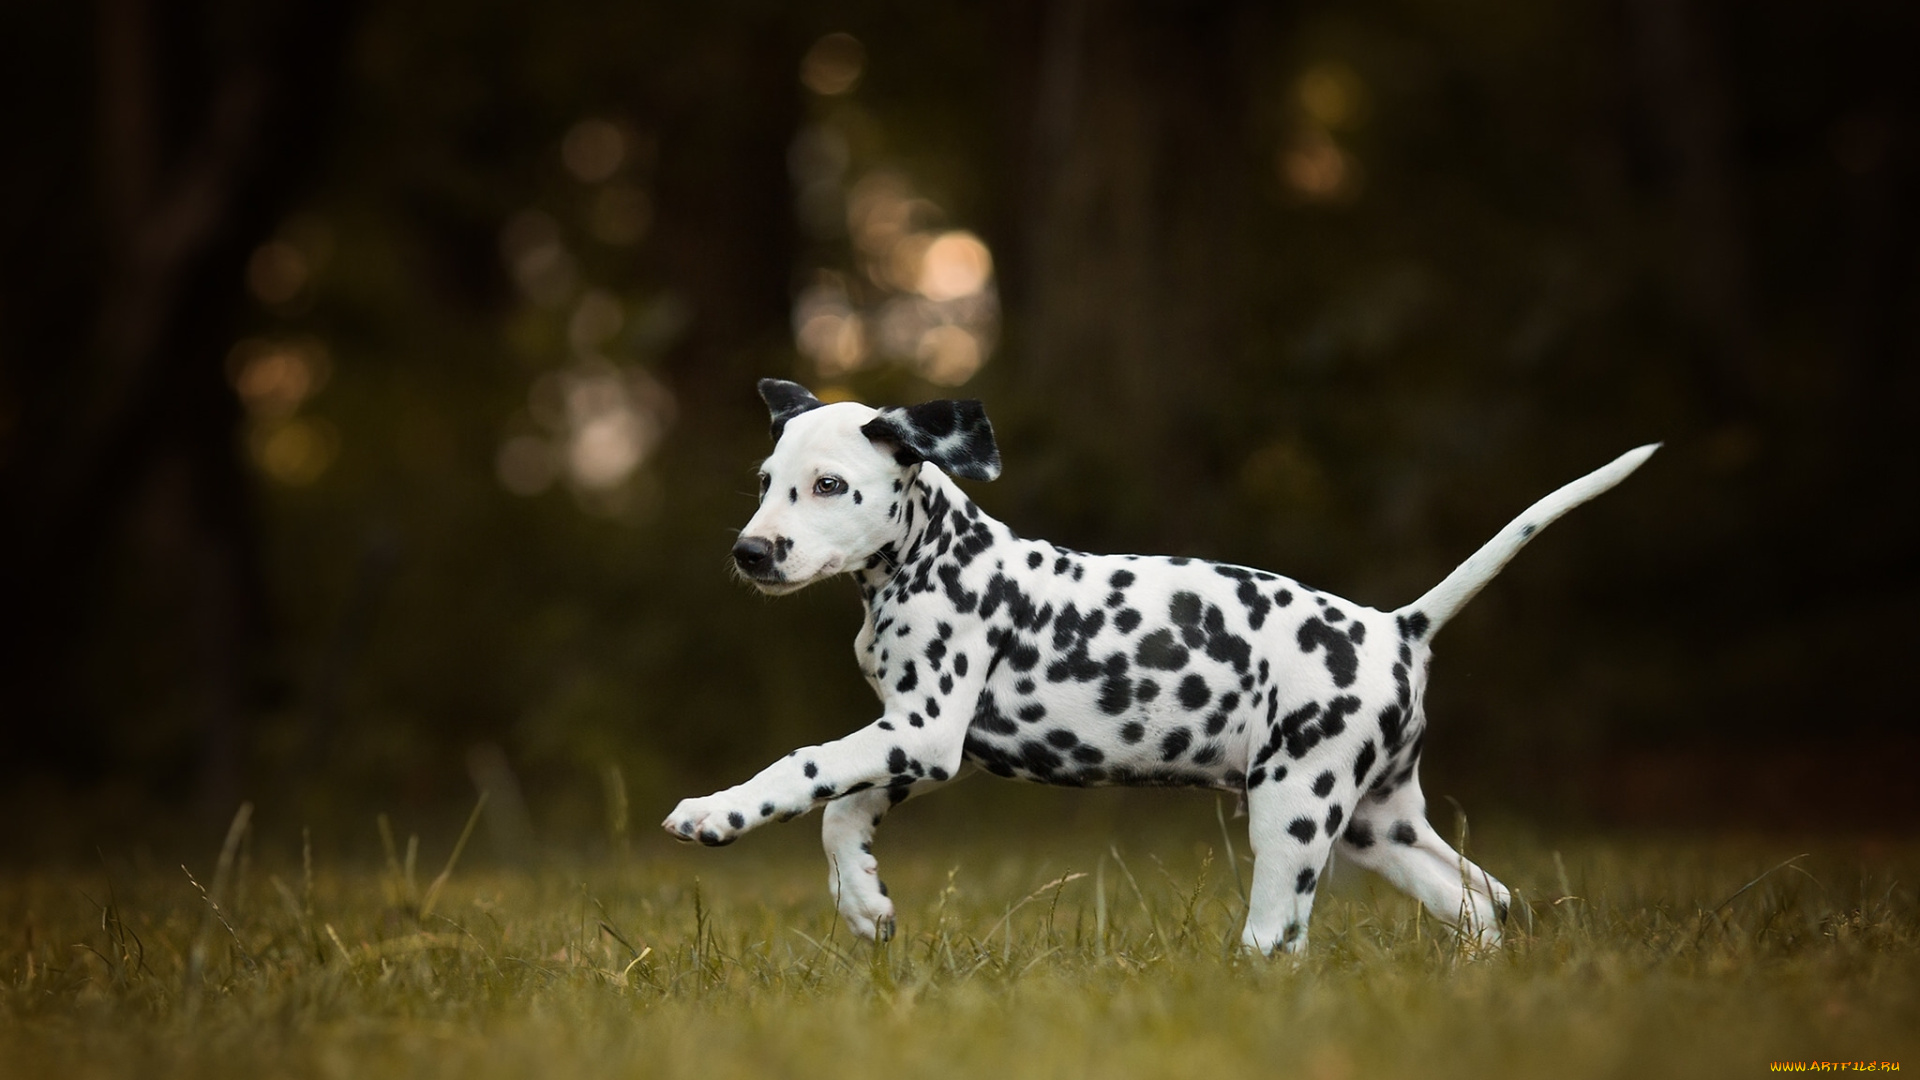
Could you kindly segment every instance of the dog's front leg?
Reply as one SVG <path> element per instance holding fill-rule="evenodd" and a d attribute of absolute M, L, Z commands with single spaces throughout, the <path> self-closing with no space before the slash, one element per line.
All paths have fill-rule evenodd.
<path fill-rule="evenodd" d="M 837 908 L 851 931 L 863 938 L 884 941 L 891 938 L 894 931 L 894 908 L 884 882 L 880 879 L 872 845 L 874 834 L 887 810 L 909 796 L 922 794 L 942 784 L 928 777 L 912 785 L 875 788 L 829 802 L 823 811 L 822 840 L 829 867 L 829 889 Z"/>
<path fill-rule="evenodd" d="M 818 804 L 878 789 L 883 797 L 896 790 L 903 794 L 919 782 L 949 780 L 960 765 L 964 740 L 964 722 L 913 727 L 903 718 L 882 720 L 833 742 L 794 751 L 741 785 L 706 796 L 682 801 L 662 824 L 674 838 L 716 846 L 730 843 L 742 833 L 771 820 L 786 820 L 805 813 Z"/>

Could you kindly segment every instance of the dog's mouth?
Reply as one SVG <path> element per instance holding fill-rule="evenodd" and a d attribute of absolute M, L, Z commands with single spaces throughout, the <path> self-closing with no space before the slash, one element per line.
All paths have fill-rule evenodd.
<path fill-rule="evenodd" d="M 833 576 L 840 571 L 840 560 L 830 560 L 821 567 L 802 576 L 790 576 L 783 570 L 771 567 L 756 573 L 736 569 L 739 576 L 764 595 L 775 596 L 789 595 L 817 582 Z"/>
<path fill-rule="evenodd" d="M 783 578 L 777 579 L 763 579 L 749 576 L 746 580 L 757 590 L 766 595 L 773 596 L 783 596 L 796 592 L 812 583 L 812 579 L 801 581 L 790 581 Z"/>

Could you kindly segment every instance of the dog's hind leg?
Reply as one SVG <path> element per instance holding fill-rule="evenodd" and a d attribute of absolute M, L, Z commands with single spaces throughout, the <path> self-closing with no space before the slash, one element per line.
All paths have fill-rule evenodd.
<path fill-rule="evenodd" d="M 838 910 L 851 931 L 862 938 L 885 941 L 891 938 L 895 930 L 894 908 L 885 885 L 879 877 L 872 846 L 874 833 L 886 812 L 904 798 L 923 793 L 941 785 L 928 778 L 910 786 L 901 785 L 870 789 L 829 802 L 823 810 L 822 840 L 829 867 L 829 889 Z"/>
<path fill-rule="evenodd" d="M 1449 846 L 1428 822 L 1418 780 L 1416 776 L 1385 799 L 1362 798 L 1342 839 L 1339 850 L 1343 858 L 1377 873 L 1424 905 L 1432 915 L 1452 927 L 1476 950 L 1497 946 L 1511 903 L 1511 894 L 1503 884 Z"/>

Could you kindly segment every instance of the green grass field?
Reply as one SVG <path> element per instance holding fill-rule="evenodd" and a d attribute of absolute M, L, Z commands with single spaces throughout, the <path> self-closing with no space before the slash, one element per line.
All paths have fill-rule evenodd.
<path fill-rule="evenodd" d="M 95 871 L 9 873 L 0 883 L 0 1076 L 786 1077 L 791 1076 L 1756 1076 L 1777 1060 L 1920 1062 L 1920 847 L 1886 842 L 1613 836 L 1545 841 L 1491 827 L 1472 849 L 1527 900 L 1518 931 L 1495 955 L 1470 959 L 1407 900 L 1357 871 L 1337 868 L 1314 913 L 1311 956 L 1300 964 L 1237 955 L 1246 846 L 1207 812 L 1145 833 L 1080 826 L 1015 837 L 907 827 L 883 832 L 878 854 L 900 910 L 900 937 L 878 949 L 838 928 L 806 821 L 718 852 L 635 839 L 631 855 L 548 857 L 525 869 L 487 865 L 472 852 L 445 874 L 450 846 L 394 839 L 391 858 L 370 824 L 362 859 L 332 866 L 301 848 L 236 837 L 186 868 L 108 855 Z"/>

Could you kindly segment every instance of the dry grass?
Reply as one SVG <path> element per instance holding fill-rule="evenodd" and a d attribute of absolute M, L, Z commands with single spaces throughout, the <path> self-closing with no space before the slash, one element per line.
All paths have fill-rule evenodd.
<path fill-rule="evenodd" d="M 1910 846 L 1715 840 L 1592 839 L 1557 854 L 1512 841 L 1489 858 L 1528 899 L 1532 921 L 1493 956 L 1471 960 L 1406 901 L 1357 872 L 1341 871 L 1315 913 L 1312 956 L 1300 965 L 1237 956 L 1240 888 L 1217 836 L 1111 849 L 1111 836 L 1068 831 L 1013 848 L 961 842 L 882 846 L 882 866 L 901 903 L 902 936 L 882 949 L 849 939 L 828 909 L 819 859 L 798 842 L 585 861 L 554 856 L 530 870 L 428 866 L 410 841 L 367 867 L 314 866 L 299 849 L 247 852 L 240 830 L 204 870 L 113 863 L 91 873 L 14 874 L 0 881 L 0 1072 L 8 1076 L 652 1076 L 1381 1076 L 1754 1076 L 1778 1059 L 1920 1061 L 1920 910 L 1912 887 L 1920 850 Z"/>

